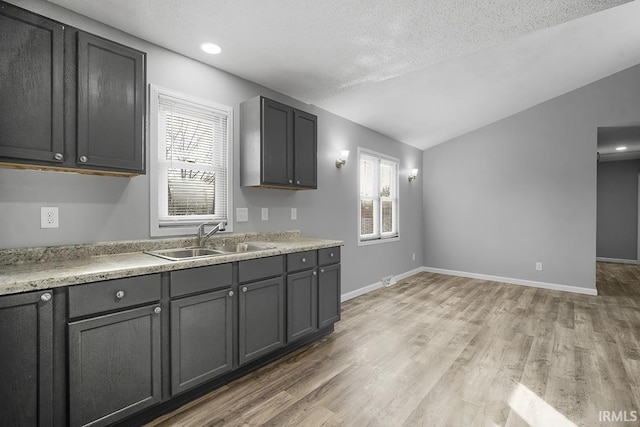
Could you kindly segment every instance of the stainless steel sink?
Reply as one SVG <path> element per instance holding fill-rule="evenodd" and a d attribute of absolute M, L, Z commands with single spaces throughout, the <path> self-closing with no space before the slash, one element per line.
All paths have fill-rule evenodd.
<path fill-rule="evenodd" d="M 195 247 L 196 248 L 183 248 L 160 250 L 145 252 L 148 254 L 162 258 L 175 261 L 179 260 L 199 258 L 209 257 L 218 255 L 222 255 L 225 253 L 211 248 Z"/>
<path fill-rule="evenodd" d="M 211 249 L 225 253 L 229 253 L 250 252 L 271 249 L 275 248 L 271 246 L 266 246 L 249 243 L 238 243 L 240 244 L 230 245 L 216 246 L 211 248 Z"/>
<path fill-rule="evenodd" d="M 180 248 L 151 251 L 145 252 L 145 253 L 169 260 L 175 261 L 210 257 L 243 252 L 251 252 L 270 249 L 274 247 L 245 243 L 241 243 L 234 245 L 228 245 L 213 247 L 200 247 Z"/>

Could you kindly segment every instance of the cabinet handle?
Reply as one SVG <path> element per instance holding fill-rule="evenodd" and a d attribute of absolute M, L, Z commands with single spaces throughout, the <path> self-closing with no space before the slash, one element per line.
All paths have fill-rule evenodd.
<path fill-rule="evenodd" d="M 330 254 L 331 259 L 332 258 L 334 257 L 334 253 L 332 251 Z"/>
<path fill-rule="evenodd" d="M 320 269 L 320 273 L 324 273 L 326 271 L 324 269 Z"/>
<path fill-rule="evenodd" d="M 290 184 L 294 183 L 293 182 L 293 180 L 289 179 L 288 182 Z"/>
<path fill-rule="evenodd" d="M 121 299 L 123 298 L 125 294 L 124 291 L 121 290 L 116 292 L 116 297 L 117 299 Z"/>
<path fill-rule="evenodd" d="M 156 314 L 160 314 L 162 310 L 161 307 L 155 307 L 154 309 L 154 313 Z"/>
<path fill-rule="evenodd" d="M 302 263 L 306 263 L 306 258 L 303 257 L 301 260 Z"/>
<path fill-rule="evenodd" d="M 62 161 L 64 158 L 63 154 L 61 153 L 55 153 L 54 155 L 54 159 L 58 161 Z"/>
<path fill-rule="evenodd" d="M 312 276 L 315 276 L 317 275 L 317 272 L 315 271 L 314 270 L 312 274 L 314 275 Z"/>
<path fill-rule="evenodd" d="M 82 163 L 86 163 L 88 160 L 87 156 L 80 156 L 79 161 Z"/>
<path fill-rule="evenodd" d="M 296 182 L 297 185 L 300 185 L 300 181 L 298 179 Z"/>
<path fill-rule="evenodd" d="M 228 292 L 228 296 L 231 297 L 235 294 L 234 293 L 232 290 Z"/>
<path fill-rule="evenodd" d="M 247 287 L 243 287 L 242 290 L 242 292 L 247 292 L 248 288 L 247 290 Z"/>
<path fill-rule="evenodd" d="M 41 295 L 41 301 L 46 302 L 50 301 L 52 297 L 51 293 L 48 293 L 48 292 Z"/>

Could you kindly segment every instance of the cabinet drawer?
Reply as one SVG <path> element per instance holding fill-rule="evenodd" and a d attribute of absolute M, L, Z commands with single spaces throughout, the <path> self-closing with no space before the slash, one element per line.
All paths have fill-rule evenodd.
<path fill-rule="evenodd" d="M 276 256 L 274 257 L 262 258 L 243 261 L 239 262 L 239 281 L 240 283 L 277 276 L 282 275 L 283 273 L 283 256 Z"/>
<path fill-rule="evenodd" d="M 203 291 L 214 290 L 220 288 L 227 287 L 232 284 L 232 263 L 174 271 L 170 273 L 171 282 L 170 289 L 170 293 L 171 297 L 175 297 Z"/>
<path fill-rule="evenodd" d="M 317 254 L 315 250 L 302 252 L 289 254 L 287 256 L 287 271 L 290 272 L 295 271 L 302 270 L 315 267 L 317 264 Z"/>
<path fill-rule="evenodd" d="M 318 250 L 318 265 L 327 265 L 341 262 L 340 261 L 340 247 L 332 247 Z"/>
<path fill-rule="evenodd" d="M 143 303 L 159 301 L 161 296 L 161 285 L 160 274 L 147 275 L 104 281 L 83 285 L 70 286 L 68 294 L 69 302 L 69 317 L 75 317 L 124 308 Z"/>

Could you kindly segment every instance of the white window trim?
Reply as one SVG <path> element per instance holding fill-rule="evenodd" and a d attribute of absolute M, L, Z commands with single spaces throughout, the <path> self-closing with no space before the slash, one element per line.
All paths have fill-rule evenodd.
<path fill-rule="evenodd" d="M 158 180 L 160 172 L 158 168 L 158 117 L 159 105 L 158 98 L 161 94 L 222 111 L 228 113 L 227 140 L 227 221 L 226 232 L 233 232 L 233 143 L 233 108 L 225 105 L 219 104 L 209 100 L 196 97 L 161 87 L 153 84 L 149 84 L 149 114 L 148 118 L 149 164 L 148 172 L 150 184 L 150 233 L 151 237 L 169 236 L 190 235 L 197 233 L 198 224 L 204 221 L 176 221 L 175 225 L 160 225 L 159 211 Z"/>
<path fill-rule="evenodd" d="M 395 242 L 400 241 L 400 189 L 399 181 L 400 169 L 400 160 L 391 156 L 361 147 L 357 147 L 357 187 L 358 197 L 356 198 L 357 206 L 357 246 L 364 246 Z M 361 215 L 360 211 L 361 207 L 360 194 L 360 166 L 361 154 L 364 154 L 384 160 L 388 160 L 396 163 L 396 180 L 397 202 L 396 212 L 397 218 L 396 226 L 397 228 L 397 235 L 390 237 L 381 236 L 380 238 L 370 239 L 362 239 L 360 234 L 361 226 Z"/>

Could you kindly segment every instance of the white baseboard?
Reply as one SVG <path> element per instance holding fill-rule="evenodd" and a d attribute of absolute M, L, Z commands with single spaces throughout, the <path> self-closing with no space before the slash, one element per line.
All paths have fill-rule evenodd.
<path fill-rule="evenodd" d="M 567 285 L 533 281 L 511 278 L 481 274 L 457 271 L 436 268 L 428 267 L 423 267 L 422 271 L 448 275 L 500 282 L 517 285 L 527 286 L 545 289 L 597 296 L 597 289 L 591 289 Z"/>
<path fill-rule="evenodd" d="M 636 264 L 640 263 L 637 260 L 627 259 L 607 258 L 601 257 L 596 257 L 596 261 L 601 262 L 613 263 L 632 264 Z"/>
<path fill-rule="evenodd" d="M 524 286 L 575 293 L 588 295 L 597 296 L 597 289 L 591 289 L 567 285 L 558 284 L 511 278 L 481 274 L 443 269 L 430 267 L 419 267 L 407 272 L 394 276 L 392 284 L 398 281 L 422 272 L 428 272 L 453 276 L 464 277 L 505 283 Z M 375 283 L 341 295 L 341 303 L 367 293 L 384 287 L 381 281 Z M 615 261 L 605 261 L 609 263 Z"/>
<path fill-rule="evenodd" d="M 367 293 L 384 287 L 381 281 L 375 283 L 358 289 L 341 295 L 341 302 L 343 302 L 354 298 Z M 425 271 L 423 267 L 418 267 L 418 268 L 393 276 L 393 278 L 390 286 L 392 286 L 398 281 L 411 276 L 420 272 Z"/>

